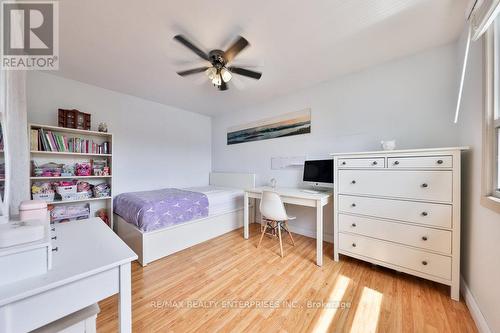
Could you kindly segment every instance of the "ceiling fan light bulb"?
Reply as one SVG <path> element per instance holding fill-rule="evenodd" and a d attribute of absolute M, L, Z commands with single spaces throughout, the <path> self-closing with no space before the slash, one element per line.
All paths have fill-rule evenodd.
<path fill-rule="evenodd" d="M 208 68 L 205 72 L 209 79 L 212 80 L 216 77 L 217 73 L 217 72 L 216 68 L 212 67 Z"/>
<path fill-rule="evenodd" d="M 222 82 L 221 77 L 219 74 L 216 74 L 214 78 L 212 79 L 212 83 L 217 86 L 220 86 Z"/>
<path fill-rule="evenodd" d="M 222 80 L 227 83 L 228 82 L 231 80 L 232 76 L 231 72 L 225 68 L 224 67 L 221 71 Z"/>

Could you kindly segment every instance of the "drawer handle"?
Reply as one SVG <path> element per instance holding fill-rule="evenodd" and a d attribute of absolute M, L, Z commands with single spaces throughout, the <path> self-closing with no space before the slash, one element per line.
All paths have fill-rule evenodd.
<path fill-rule="evenodd" d="M 427 236 L 422 236 L 422 240 L 425 241 L 429 240 L 428 239 Z"/>
<path fill-rule="evenodd" d="M 356 207 L 356 205 L 357 204 L 353 203 L 352 202 L 351 207 Z"/>
<path fill-rule="evenodd" d="M 357 181 L 353 180 L 352 179 L 351 184 L 356 184 L 356 182 Z"/>
<path fill-rule="evenodd" d="M 57 240 L 57 236 L 54 236 L 50 238 L 53 240 Z"/>
<path fill-rule="evenodd" d="M 373 161 L 372 164 L 373 165 L 377 165 L 378 164 L 377 161 Z"/>
<path fill-rule="evenodd" d="M 356 247 L 356 243 L 352 243 L 352 247 Z"/>
<path fill-rule="evenodd" d="M 55 227 L 51 227 L 51 231 L 55 231 Z"/>
<path fill-rule="evenodd" d="M 58 247 L 56 247 L 52 249 L 53 252 L 57 252 L 58 251 Z"/>
<path fill-rule="evenodd" d="M 356 223 L 352 223 L 352 227 L 356 227 Z"/>
<path fill-rule="evenodd" d="M 437 164 L 441 165 L 442 163 L 443 165 L 443 160 L 439 159 L 441 160 L 437 160 Z"/>
<path fill-rule="evenodd" d="M 424 183 L 420 186 L 423 188 L 427 188 L 428 186 L 428 184 L 426 183 Z"/>
<path fill-rule="evenodd" d="M 423 262 L 422 260 L 422 265 L 424 265 L 424 266 L 428 265 L 428 262 L 424 260 Z"/>
<path fill-rule="evenodd" d="M 423 216 L 428 216 L 428 213 L 425 211 L 424 211 L 420 214 Z"/>
<path fill-rule="evenodd" d="M 346 162 L 344 161 L 340 164 L 345 165 L 346 165 Z"/>
<path fill-rule="evenodd" d="M 400 162 L 398 161 L 394 161 L 393 165 L 394 164 L 395 165 L 399 165 Z"/>

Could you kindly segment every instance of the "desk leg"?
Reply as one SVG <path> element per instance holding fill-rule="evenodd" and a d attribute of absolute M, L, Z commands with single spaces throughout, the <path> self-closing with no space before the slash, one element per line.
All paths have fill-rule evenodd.
<path fill-rule="evenodd" d="M 245 192 L 244 197 L 244 212 L 243 216 L 244 220 L 244 238 L 247 239 L 249 238 L 249 200 L 248 193 Z"/>
<path fill-rule="evenodd" d="M 316 237 L 317 265 L 322 267 L 323 263 L 323 207 L 321 203 L 321 201 L 317 201 L 316 204 L 316 213 L 317 233 Z"/>
<path fill-rule="evenodd" d="M 132 331 L 131 326 L 132 328 L 131 297 L 131 263 L 127 263 L 120 266 L 119 271 L 119 331 L 122 333 L 131 333 Z"/>

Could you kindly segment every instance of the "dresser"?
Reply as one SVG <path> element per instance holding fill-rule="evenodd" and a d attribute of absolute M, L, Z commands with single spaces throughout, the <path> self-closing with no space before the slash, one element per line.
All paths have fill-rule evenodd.
<path fill-rule="evenodd" d="M 334 258 L 337 262 L 341 254 L 451 286 L 451 299 L 459 300 L 460 261 L 460 181 L 461 153 L 466 147 L 440 148 L 333 154 L 334 163 Z"/>

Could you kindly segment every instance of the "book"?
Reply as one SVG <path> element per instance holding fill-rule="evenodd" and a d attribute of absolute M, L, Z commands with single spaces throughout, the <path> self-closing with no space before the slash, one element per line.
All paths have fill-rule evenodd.
<path fill-rule="evenodd" d="M 59 151 L 65 152 L 67 151 L 64 142 L 64 137 L 62 135 L 58 134 L 56 134 L 56 138 L 58 143 Z"/>
<path fill-rule="evenodd" d="M 57 148 L 56 143 L 54 139 L 53 135 L 51 131 L 47 131 L 46 135 L 49 142 L 49 145 L 51 149 L 51 151 L 57 151 Z"/>
<path fill-rule="evenodd" d="M 57 134 L 55 134 L 51 132 L 51 135 L 56 147 L 56 151 L 61 151 L 60 142 L 59 142 Z"/>
<path fill-rule="evenodd" d="M 34 129 L 33 128 L 30 132 L 30 149 L 33 151 L 38 151 L 39 149 L 39 144 L 38 146 L 39 140 L 38 130 Z"/>
<path fill-rule="evenodd" d="M 45 143 L 45 150 L 48 151 L 53 151 L 53 149 L 50 140 L 50 136 L 47 132 L 42 130 L 42 135 L 44 139 Z"/>
<path fill-rule="evenodd" d="M 41 144 L 42 151 L 50 151 L 50 148 L 48 146 L 48 142 L 47 144 L 45 134 L 42 128 L 41 130 L 40 128 L 39 133 L 39 137 Z"/>
<path fill-rule="evenodd" d="M 87 153 L 98 154 L 109 154 L 109 142 L 96 143 L 93 140 L 79 137 L 69 137 L 62 134 L 52 132 L 42 129 L 32 129 L 30 133 L 30 144 L 31 150 L 36 151 L 61 152 Z"/>
<path fill-rule="evenodd" d="M 68 139 L 65 135 L 63 138 L 65 150 L 69 152 L 69 148 Z"/>

